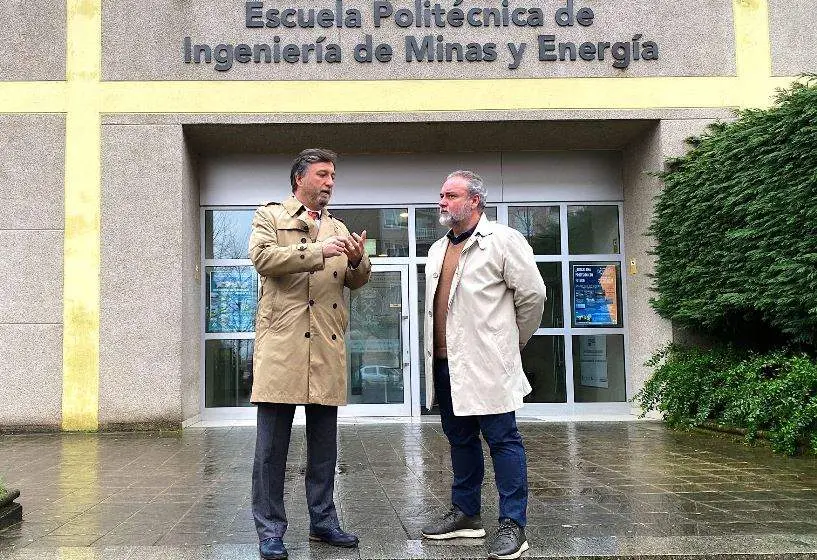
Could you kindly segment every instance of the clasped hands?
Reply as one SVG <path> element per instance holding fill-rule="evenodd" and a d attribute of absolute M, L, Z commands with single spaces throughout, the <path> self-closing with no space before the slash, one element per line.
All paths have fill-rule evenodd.
<path fill-rule="evenodd" d="M 357 267 L 360 263 L 365 251 L 366 229 L 360 234 L 352 233 L 348 236 L 332 236 L 323 241 L 323 245 L 322 250 L 324 258 L 331 258 L 343 254 L 347 255 L 349 262 L 352 267 Z"/>

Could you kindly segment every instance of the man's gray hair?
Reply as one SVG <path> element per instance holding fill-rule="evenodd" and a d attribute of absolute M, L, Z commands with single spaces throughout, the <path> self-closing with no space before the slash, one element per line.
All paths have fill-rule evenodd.
<path fill-rule="evenodd" d="M 481 211 L 485 209 L 487 196 L 487 189 L 484 187 L 483 180 L 477 173 L 469 170 L 458 170 L 449 174 L 446 178 L 444 182 L 457 177 L 464 179 L 467 184 L 468 196 L 479 196 L 478 209 Z"/>
<path fill-rule="evenodd" d="M 293 161 L 290 175 L 292 191 L 295 192 L 296 186 L 296 179 L 304 175 L 309 165 L 313 163 L 323 162 L 336 164 L 337 154 L 331 150 L 320 148 L 311 148 L 302 151 Z"/>

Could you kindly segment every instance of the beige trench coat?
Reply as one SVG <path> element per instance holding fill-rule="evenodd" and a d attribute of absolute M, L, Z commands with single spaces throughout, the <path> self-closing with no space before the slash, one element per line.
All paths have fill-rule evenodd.
<path fill-rule="evenodd" d="M 484 213 L 472 236 L 465 242 L 450 292 L 446 325 L 446 338 L 453 407 L 455 416 L 495 414 L 518 410 L 523 404 L 523 397 L 532 390 L 523 370 L 520 352 L 540 324 L 546 297 L 545 286 L 535 262 L 531 247 L 520 233 L 507 226 L 488 221 Z M 427 404 L 430 408 L 434 402 L 433 373 L 433 304 L 448 239 L 444 237 L 433 244 L 429 251 L 426 267 L 426 307 L 424 335 Z"/>
<path fill-rule="evenodd" d="M 354 289 L 361 287 L 368 281 L 371 269 L 370 262 L 366 254 L 356 269 L 350 269 L 345 254 L 324 260 L 321 241 L 335 235 L 350 235 L 346 226 L 326 210 L 322 210 L 320 232 L 298 199 L 292 196 L 281 204 L 271 203 L 258 209 L 254 216 L 249 244 L 249 255 L 262 280 L 256 319 L 256 332 L 253 361 L 253 381 L 251 402 L 338 405 L 347 404 L 347 378 L 344 334 L 348 325 L 348 313 L 343 296 L 344 286 Z"/>

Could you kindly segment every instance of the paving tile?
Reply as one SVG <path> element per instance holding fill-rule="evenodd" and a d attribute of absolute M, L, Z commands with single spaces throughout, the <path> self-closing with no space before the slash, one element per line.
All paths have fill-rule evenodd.
<path fill-rule="evenodd" d="M 72 535 L 56 535 L 50 534 L 39 538 L 27 545 L 27 548 L 44 548 L 67 547 L 89 547 L 100 538 L 100 535 L 94 534 Z"/>
<path fill-rule="evenodd" d="M 163 532 L 151 531 L 145 531 L 134 533 L 115 530 L 108 533 L 93 543 L 93 547 L 106 546 L 151 546 L 156 544 L 163 536 Z"/>
<path fill-rule="evenodd" d="M 670 432 L 655 423 L 599 424 L 552 424 L 520 422 L 528 453 L 530 494 L 528 535 L 533 544 L 529 555 L 595 553 L 653 547 L 678 548 L 677 539 L 691 550 L 704 550 L 713 543 L 756 543 L 761 547 L 817 547 L 817 495 L 817 463 L 808 459 L 788 459 L 708 435 Z M 13 474 L 10 483 L 23 490 L 24 522 L 0 533 L 0 556 L 16 559 L 26 550 L 36 550 L 44 559 L 57 550 L 87 550 L 93 558 L 116 551 L 144 560 L 257 557 L 257 542 L 250 503 L 250 477 L 254 444 L 254 428 L 188 430 L 172 434 L 61 434 L 0 436 L 0 470 Z M 362 536 L 359 552 L 307 543 L 309 520 L 304 495 L 305 443 L 302 425 L 294 427 L 285 485 L 285 500 L 290 523 L 286 538 L 292 557 L 322 559 L 437 558 L 484 557 L 484 538 L 443 544 L 421 541 L 421 526 L 447 510 L 452 476 L 447 444 L 438 424 L 425 422 L 416 424 L 341 424 L 336 499 L 342 524 Z M 494 530 L 499 507 L 487 448 L 482 514 L 488 529 Z M 788 536 L 789 540 L 763 541 L 762 534 Z"/>

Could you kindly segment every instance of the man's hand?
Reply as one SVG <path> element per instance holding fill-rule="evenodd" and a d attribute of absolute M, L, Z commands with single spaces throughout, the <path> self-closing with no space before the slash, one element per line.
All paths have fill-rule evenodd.
<path fill-rule="evenodd" d="M 352 233 L 351 237 L 345 238 L 346 247 L 346 253 L 348 257 L 350 265 L 355 268 L 359 265 L 365 252 L 366 230 L 365 230 L 359 235 L 356 233 Z"/>
<path fill-rule="evenodd" d="M 338 256 L 347 252 L 347 238 L 344 236 L 332 236 L 323 241 L 322 253 L 325 259 L 326 259 Z"/>

